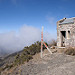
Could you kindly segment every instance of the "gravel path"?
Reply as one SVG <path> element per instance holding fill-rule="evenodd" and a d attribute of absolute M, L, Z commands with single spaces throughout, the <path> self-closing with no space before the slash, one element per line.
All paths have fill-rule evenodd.
<path fill-rule="evenodd" d="M 63 54 L 55 53 L 54 54 L 45 56 L 43 59 L 39 59 L 33 60 L 35 59 L 30 60 L 27 64 L 24 64 L 14 70 L 13 73 L 9 74 L 10 75 L 75 75 L 75 56 L 71 56 Z"/>

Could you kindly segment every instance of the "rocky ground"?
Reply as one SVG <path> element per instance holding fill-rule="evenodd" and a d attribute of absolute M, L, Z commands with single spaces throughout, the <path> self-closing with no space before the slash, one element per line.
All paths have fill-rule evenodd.
<path fill-rule="evenodd" d="M 75 56 L 66 55 L 62 53 L 54 53 L 51 55 L 49 54 L 44 56 L 41 60 L 40 55 L 41 54 L 37 54 L 32 58 L 35 58 L 29 61 L 29 62 L 19 66 L 16 68 L 12 70 L 9 70 L 7 74 L 7 72 L 2 72 L 1 75 L 75 75 Z"/>

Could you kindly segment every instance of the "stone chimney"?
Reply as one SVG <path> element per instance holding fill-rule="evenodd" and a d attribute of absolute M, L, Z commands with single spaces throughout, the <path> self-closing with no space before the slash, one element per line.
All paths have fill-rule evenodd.
<path fill-rule="evenodd" d="M 60 20 L 59 19 L 59 23 L 63 22 L 66 18 L 64 18 Z"/>

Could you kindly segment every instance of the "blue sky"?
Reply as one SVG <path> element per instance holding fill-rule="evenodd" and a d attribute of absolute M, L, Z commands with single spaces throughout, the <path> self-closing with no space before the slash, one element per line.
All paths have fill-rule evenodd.
<path fill-rule="evenodd" d="M 16 31 L 24 24 L 30 25 L 38 28 L 41 29 L 42 24 L 43 25 L 45 30 L 49 32 L 54 32 L 56 35 L 56 22 L 61 19 L 65 17 L 69 18 L 70 17 L 74 17 L 75 15 L 75 8 L 74 10 L 75 6 L 75 0 L 0 0 L 0 32 L 4 32 L 13 30 L 17 30 Z"/>
<path fill-rule="evenodd" d="M 56 22 L 61 19 L 65 17 L 68 18 L 75 17 L 75 0 L 0 0 L 0 43 L 1 41 L 0 46 L 0 51 L 4 51 L 3 50 L 7 52 L 14 52 L 20 50 L 21 50 L 26 46 L 28 46 L 37 41 L 40 41 L 41 39 L 41 35 L 40 31 L 42 26 L 44 26 L 44 41 L 47 41 L 48 42 L 54 38 L 55 40 L 57 37 Z"/>

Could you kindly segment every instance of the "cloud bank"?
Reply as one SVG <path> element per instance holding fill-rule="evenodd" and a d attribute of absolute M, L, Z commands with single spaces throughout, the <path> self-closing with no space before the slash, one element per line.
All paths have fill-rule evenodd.
<path fill-rule="evenodd" d="M 15 31 L 13 31 L 6 33 L 0 33 L 0 52 L 1 50 L 5 52 L 11 53 L 21 50 L 26 46 L 28 46 L 37 41 L 40 41 L 41 39 L 41 33 L 39 29 L 35 27 L 31 26 L 23 25 L 25 26 L 22 26 L 19 30 L 17 34 Z M 45 32 L 44 35 L 44 39 L 45 41 L 49 41 L 54 37 L 52 36 L 47 32 Z"/>

